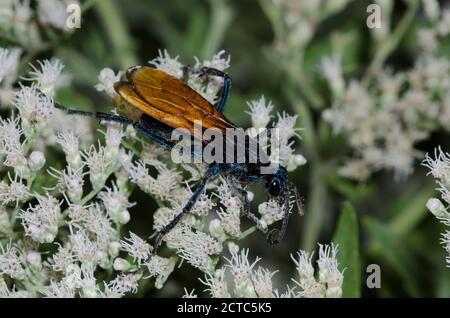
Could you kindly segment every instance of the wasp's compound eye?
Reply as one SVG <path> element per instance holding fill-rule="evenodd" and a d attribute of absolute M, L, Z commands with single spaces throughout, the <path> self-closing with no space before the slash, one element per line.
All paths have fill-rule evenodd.
<path fill-rule="evenodd" d="M 281 186 L 279 180 L 275 179 L 273 180 L 271 180 L 269 187 L 269 193 L 274 196 L 278 196 L 279 195 L 281 190 Z"/>

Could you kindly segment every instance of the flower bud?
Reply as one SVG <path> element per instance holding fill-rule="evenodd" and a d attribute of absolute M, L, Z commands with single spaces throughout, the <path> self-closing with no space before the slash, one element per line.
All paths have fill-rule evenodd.
<path fill-rule="evenodd" d="M 446 209 L 442 202 L 439 199 L 435 198 L 431 198 L 427 201 L 426 206 L 430 212 L 438 218 L 441 218 L 445 216 L 446 214 Z"/>
<path fill-rule="evenodd" d="M 119 271 L 128 271 L 132 266 L 128 261 L 122 258 L 119 257 L 115 259 L 114 262 L 113 266 L 114 270 Z"/>
<path fill-rule="evenodd" d="M 29 157 L 28 164 L 31 171 L 35 172 L 41 169 L 45 164 L 46 160 L 44 154 L 40 151 L 33 151 L 30 155 Z"/>

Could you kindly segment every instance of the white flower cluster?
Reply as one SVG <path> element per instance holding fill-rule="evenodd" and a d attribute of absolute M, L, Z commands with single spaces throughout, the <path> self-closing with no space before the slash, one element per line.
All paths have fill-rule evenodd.
<path fill-rule="evenodd" d="M 290 255 L 296 267 L 297 278 L 292 280 L 295 286 L 286 285 L 286 290 L 282 293 L 274 286 L 276 282 L 273 278 L 278 271 L 273 272 L 266 268 L 261 266 L 255 267 L 262 258 L 257 258 L 252 262 L 249 261 L 249 250 L 233 251 L 230 258 L 225 258 L 226 264 L 222 267 L 215 270 L 214 272 L 206 274 L 204 279 L 199 279 L 207 288 L 205 291 L 215 298 L 239 297 L 250 298 L 258 297 L 261 298 L 272 298 L 276 297 L 287 298 L 321 298 L 325 297 L 330 298 L 342 297 L 342 286 L 344 278 L 343 271 L 339 269 L 339 264 L 336 258 L 338 250 L 338 246 L 332 245 L 319 245 L 320 247 L 317 263 L 318 267 L 317 280 L 315 277 L 315 270 L 312 262 L 313 254 L 300 250 L 296 256 Z M 186 293 L 183 297 L 197 297 L 194 290 L 188 293 L 185 288 Z M 236 249 L 236 246 L 231 249 Z"/>
<path fill-rule="evenodd" d="M 241 224 L 242 201 L 224 178 L 207 184 L 207 191 L 201 195 L 189 215 L 167 234 L 163 241 L 172 254 L 168 257 L 154 255 L 152 247 L 147 240 L 132 232 L 122 238 L 122 227 L 131 220 L 129 209 L 135 204 L 128 202 L 134 185 L 155 199 L 159 207 L 153 215 L 153 229 L 158 232 L 180 212 L 192 193 L 191 189 L 206 170 L 202 164 L 175 164 L 160 146 L 145 138 L 140 138 L 132 128 L 106 122 L 103 137 L 94 143 L 88 118 L 68 115 L 56 107 L 52 98 L 60 87 L 69 84 L 69 76 L 63 72 L 64 65 L 58 59 L 46 60 L 31 64 L 31 71 L 18 84 L 16 71 L 20 56 L 14 49 L 0 49 L 1 84 L 11 90 L 12 97 L 2 110 L 11 113 L 9 117 L 0 119 L 0 156 L 2 160 L 0 190 L 0 296 L 9 297 L 120 297 L 130 292 L 136 292 L 138 282 L 142 279 L 154 278 L 154 287 L 161 288 L 181 260 L 208 274 L 214 273 L 224 246 L 245 237 L 259 228 L 265 228 L 282 218 L 281 207 L 271 201 L 260 204 L 257 224 L 244 231 Z M 291 138 L 297 136 L 296 118 L 283 113 L 273 126 L 280 130 L 279 152 L 280 162 L 292 170 L 306 161 L 301 155 L 295 154 Z M 263 129 L 269 125 L 273 105 L 262 99 L 248 103 L 254 128 Z M 193 71 L 187 81 L 213 102 L 222 84 L 221 79 L 206 81 Z M 123 74 L 105 68 L 100 74 L 96 89 L 105 92 L 114 102 L 119 99 L 112 86 Z M 183 76 L 184 66 L 165 51 L 151 63 L 178 77 Z M 210 60 L 201 62 L 197 58 L 194 70 L 206 66 L 223 70 L 230 65 L 222 50 Z M 64 160 L 49 159 L 49 153 L 57 151 Z M 113 273 L 106 278 L 99 279 L 99 272 Z M 242 255 L 236 262 L 245 262 Z M 250 191 L 247 198 L 253 199 Z M 210 218 L 212 212 L 217 216 Z"/>
<path fill-rule="evenodd" d="M 327 17 L 343 9 L 351 0 L 327 1 L 315 0 L 309 1 L 287 0 L 270 0 L 262 3 L 263 8 L 266 12 L 267 16 L 272 20 L 272 24 L 277 25 L 279 31 L 284 30 L 281 32 L 276 32 L 275 50 L 285 53 L 291 50 L 295 51 L 306 46 L 313 36 L 319 23 Z"/>
<path fill-rule="evenodd" d="M 449 60 L 436 54 L 436 48 L 440 37 L 448 34 L 449 10 L 439 11 L 433 14 L 429 29 L 421 30 L 418 34 L 423 51 L 411 70 L 394 72 L 386 68 L 376 75 L 376 80 L 368 86 L 364 82 L 356 80 L 344 81 L 341 63 L 339 56 L 327 57 L 322 59 L 321 72 L 329 85 L 334 101 L 333 106 L 323 112 L 323 117 L 332 127 L 335 134 L 345 134 L 353 151 L 353 157 L 345 162 L 338 172 L 342 175 L 363 182 L 374 172 L 381 169 L 392 170 L 398 176 L 405 176 L 412 173 L 414 161 L 422 155 L 415 147 L 416 143 L 427 138 L 432 131 L 440 128 L 447 129 L 450 110 L 450 64 Z"/>
<path fill-rule="evenodd" d="M 79 5 L 79 0 L 42 0 L 36 1 L 36 5 L 31 0 L 2 0 L 0 3 L 0 29 L 5 37 L 24 47 L 39 48 L 47 43 L 48 32 L 42 32 L 42 28 L 61 31 L 67 33 L 72 30 L 66 25 L 69 15 L 68 10 L 69 5 L 74 4 Z"/>
<path fill-rule="evenodd" d="M 441 194 L 441 198 L 431 198 L 428 200 L 426 205 L 429 211 L 441 222 L 450 228 L 450 213 L 448 207 L 450 203 L 450 154 L 445 152 L 440 148 L 435 149 L 434 158 L 427 154 L 423 164 L 425 166 L 430 170 L 429 174 L 431 174 L 436 180 L 439 187 L 437 188 Z M 441 242 L 448 255 L 446 258 L 447 267 L 450 267 L 450 230 L 448 230 L 442 234 Z"/>

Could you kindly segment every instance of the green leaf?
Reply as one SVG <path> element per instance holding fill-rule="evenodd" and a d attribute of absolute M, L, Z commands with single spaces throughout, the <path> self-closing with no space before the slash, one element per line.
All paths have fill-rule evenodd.
<path fill-rule="evenodd" d="M 373 240 L 373 244 L 369 247 L 369 251 L 377 257 L 377 255 L 382 255 L 393 268 L 401 278 L 404 284 L 405 291 L 414 297 L 420 297 L 420 289 L 417 283 L 419 281 L 418 277 L 420 276 L 418 264 L 411 250 L 408 246 L 404 239 L 393 233 L 390 228 L 377 220 L 370 217 L 365 217 L 363 220 L 363 224 L 366 229 Z"/>
<path fill-rule="evenodd" d="M 342 205 L 339 219 L 336 230 L 334 234 L 333 241 L 335 244 L 339 244 L 339 251 L 337 258 L 342 267 L 346 268 L 344 276 L 343 289 L 343 297 L 352 298 L 357 298 L 361 296 L 361 266 L 359 250 L 358 229 L 356 214 L 351 204 L 347 202 Z"/>
<path fill-rule="evenodd" d="M 366 198 L 374 192 L 375 186 L 372 184 L 359 184 L 342 177 L 334 173 L 327 176 L 327 182 L 334 190 L 343 195 L 347 198 L 353 201 L 361 200 Z"/>
<path fill-rule="evenodd" d="M 413 231 L 416 227 L 427 215 L 426 203 L 428 199 L 434 196 L 435 190 L 435 184 L 428 184 L 418 191 L 409 192 L 403 195 L 388 208 L 388 215 L 395 215 L 389 222 L 388 226 L 392 233 L 400 237 L 404 237 Z"/>

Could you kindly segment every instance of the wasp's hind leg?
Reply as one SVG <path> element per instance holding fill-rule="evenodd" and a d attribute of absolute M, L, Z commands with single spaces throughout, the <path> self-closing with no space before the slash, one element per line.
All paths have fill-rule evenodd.
<path fill-rule="evenodd" d="M 91 117 L 95 118 L 99 120 L 129 124 L 133 124 L 134 122 L 133 120 L 125 116 L 118 115 L 105 113 L 101 112 L 92 112 L 77 110 L 65 107 L 60 104 L 55 102 L 54 104 L 55 108 L 56 108 L 65 112 L 70 115 L 75 115 Z"/>
<path fill-rule="evenodd" d="M 171 231 L 191 210 L 197 201 L 199 197 L 203 192 L 209 180 L 215 177 L 220 173 L 219 169 L 215 164 L 211 164 L 208 168 L 205 175 L 195 189 L 193 193 L 185 205 L 180 213 L 171 221 L 159 231 L 154 243 L 152 253 L 154 255 L 156 254 L 159 247 L 160 246 L 165 235 Z"/>

